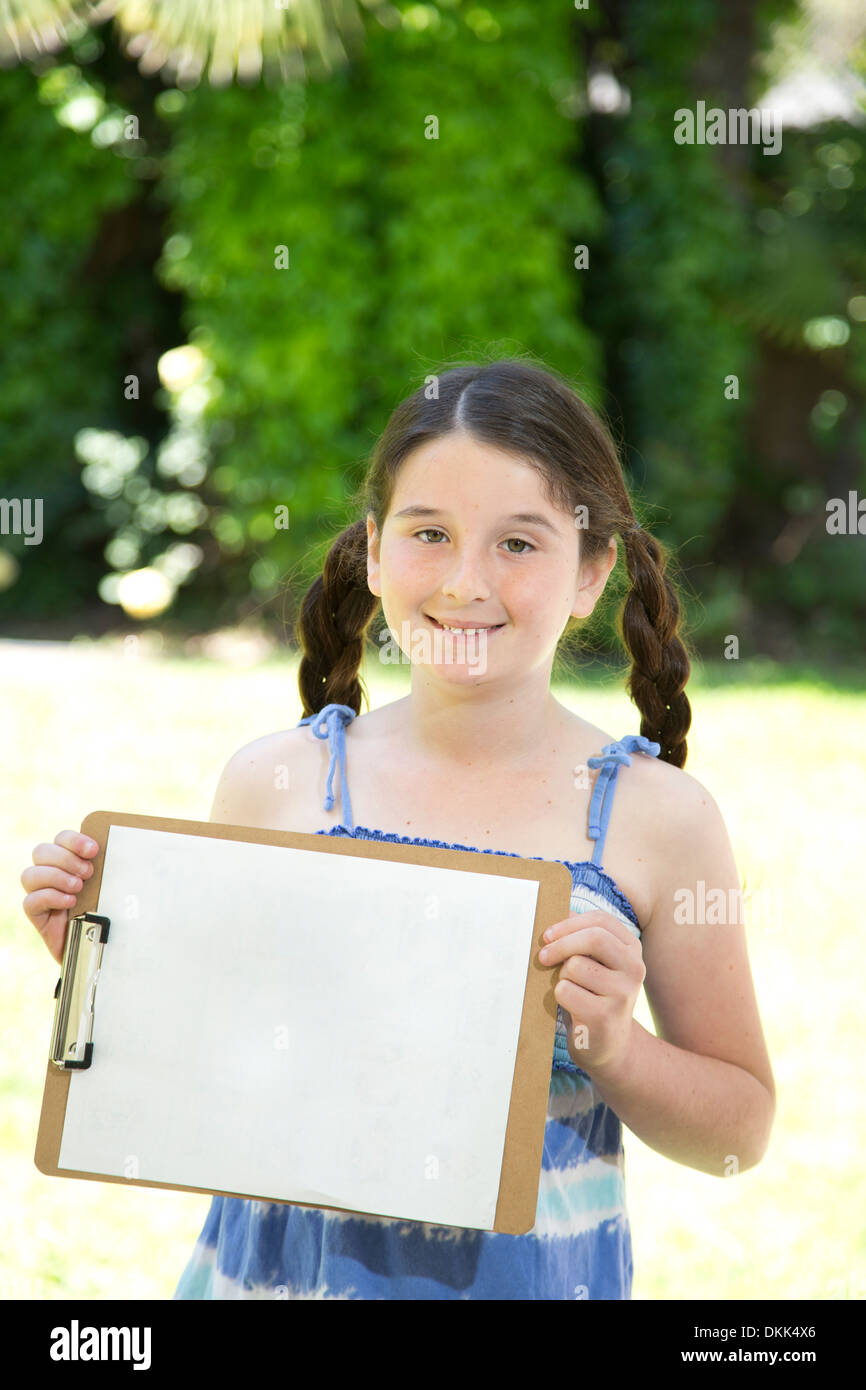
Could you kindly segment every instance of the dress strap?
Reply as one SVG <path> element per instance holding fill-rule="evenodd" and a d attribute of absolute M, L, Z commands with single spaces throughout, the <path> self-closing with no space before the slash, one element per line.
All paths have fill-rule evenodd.
<path fill-rule="evenodd" d="M 596 842 L 591 862 L 600 866 L 620 765 L 631 766 L 630 752 L 642 752 L 656 757 L 660 752 L 660 744 L 652 742 L 643 736 L 629 735 L 623 739 L 605 746 L 601 755 L 589 758 L 586 765 L 591 768 L 600 768 L 590 802 L 589 815 L 588 837 Z"/>
<path fill-rule="evenodd" d="M 309 715 L 299 721 L 298 727 L 309 724 L 315 737 L 321 740 L 328 739 L 330 754 L 324 809 L 329 812 L 334 806 L 333 779 L 336 761 L 340 761 L 342 823 L 350 830 L 354 830 L 346 773 L 345 727 L 356 717 L 356 712 L 349 706 L 337 704 L 329 704 L 316 714 Z"/>

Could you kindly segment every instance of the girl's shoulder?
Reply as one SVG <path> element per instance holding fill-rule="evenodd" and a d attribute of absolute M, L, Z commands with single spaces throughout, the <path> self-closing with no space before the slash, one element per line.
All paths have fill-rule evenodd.
<path fill-rule="evenodd" d="M 327 765 L 330 755 L 328 738 L 317 738 L 310 724 L 299 724 L 292 727 L 261 735 L 238 748 L 225 765 L 221 779 L 239 787 L 248 786 L 259 793 L 263 786 L 272 785 L 282 769 L 293 774 L 292 781 L 296 783 L 305 771 L 318 769 L 323 760 Z M 345 726 L 346 737 L 357 741 L 356 724 L 366 716 L 358 716 Z"/>
<path fill-rule="evenodd" d="M 630 765 L 621 765 L 616 784 L 616 797 L 620 807 L 619 815 L 641 828 L 642 842 L 650 845 L 656 853 L 663 853 L 665 848 L 703 823 L 717 819 L 721 814 L 711 793 L 705 785 L 688 771 L 664 760 L 659 756 L 637 751 L 629 754 Z M 594 749 L 588 756 L 601 756 L 605 747 L 620 740 L 616 736 L 584 720 L 576 720 L 582 729 L 576 736 L 582 740 L 584 747 Z"/>
<path fill-rule="evenodd" d="M 316 739 L 309 726 L 301 726 L 265 734 L 244 744 L 229 757 L 218 779 L 210 819 L 227 824 L 239 824 L 264 828 L 304 828 L 298 821 L 310 818 L 310 789 L 316 787 L 321 779 L 322 757 L 327 763 L 328 743 Z"/>
<path fill-rule="evenodd" d="M 619 764 L 627 776 L 617 776 L 617 781 L 634 785 L 644 790 L 652 789 L 654 794 L 660 792 L 675 799 L 689 796 L 687 784 L 700 785 L 684 770 L 662 760 L 660 756 L 638 751 L 627 754 L 631 762 L 627 765 Z M 627 736 L 622 733 L 618 736 L 569 712 L 575 743 L 587 750 L 586 757 L 601 758 L 606 748 L 623 740 Z"/>
<path fill-rule="evenodd" d="M 723 823 L 722 813 L 709 789 L 691 773 L 655 756 L 635 752 L 631 756 L 631 764 L 617 781 L 621 784 L 616 797 L 622 797 L 625 809 L 633 806 L 640 821 L 643 844 L 659 864 L 667 861 L 671 853 L 680 851 L 684 842 L 695 841 Z"/>

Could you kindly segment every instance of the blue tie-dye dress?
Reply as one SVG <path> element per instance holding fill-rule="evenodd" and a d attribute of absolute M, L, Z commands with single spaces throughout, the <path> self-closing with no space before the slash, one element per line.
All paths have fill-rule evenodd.
<path fill-rule="evenodd" d="M 294 1205 L 214 1196 L 200 1236 L 175 1291 L 174 1299 L 354 1299 L 619 1300 L 631 1298 L 633 1259 L 626 1203 L 621 1122 L 603 1101 L 588 1075 L 570 1060 L 563 1011 L 558 1008 L 536 1216 L 529 1233 L 513 1235 Z M 631 734 L 588 761 L 600 769 L 590 802 L 588 834 L 596 843 L 592 861 L 566 862 L 573 879 L 571 912 L 605 909 L 641 938 L 634 908 L 600 864 L 618 771 L 634 751 L 658 756 L 660 745 Z M 345 766 L 345 727 L 356 715 L 348 706 L 330 705 L 307 719 L 317 737 L 329 740 L 331 754 L 325 810 L 333 808 L 333 773 L 339 761 L 344 824 L 317 833 L 488 853 L 507 853 L 353 827 Z M 327 1062 L 322 1064 L 322 1086 L 328 1086 Z"/>

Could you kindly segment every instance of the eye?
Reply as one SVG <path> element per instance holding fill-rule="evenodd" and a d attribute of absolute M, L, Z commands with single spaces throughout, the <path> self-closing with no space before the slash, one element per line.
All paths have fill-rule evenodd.
<path fill-rule="evenodd" d="M 509 555 L 528 555 L 529 550 L 534 550 L 535 546 L 526 541 L 519 535 L 511 535 L 504 544 L 509 546 L 511 541 L 517 541 L 517 545 L 521 545 L 525 546 L 525 550 L 509 550 Z M 413 532 L 418 539 L 424 535 L 445 535 L 445 531 L 442 531 L 434 525 L 429 525 L 422 531 Z M 431 541 L 424 541 L 424 545 L 430 545 Z"/>
<path fill-rule="evenodd" d="M 507 539 L 505 543 L 508 546 L 512 541 L 516 541 L 520 545 L 526 547 L 526 550 L 512 551 L 508 552 L 512 554 L 524 554 L 536 548 L 522 538 L 516 537 L 512 537 Z"/>

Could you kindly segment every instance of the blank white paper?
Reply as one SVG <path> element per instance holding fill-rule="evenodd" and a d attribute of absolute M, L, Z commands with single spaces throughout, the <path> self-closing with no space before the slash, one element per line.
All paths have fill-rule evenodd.
<path fill-rule="evenodd" d="M 114 825 L 109 832 L 97 911 L 111 920 L 95 995 L 92 1066 L 71 1076 L 58 1167 L 488 1230 L 493 1227 L 538 891 L 536 881 Z"/>

